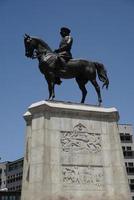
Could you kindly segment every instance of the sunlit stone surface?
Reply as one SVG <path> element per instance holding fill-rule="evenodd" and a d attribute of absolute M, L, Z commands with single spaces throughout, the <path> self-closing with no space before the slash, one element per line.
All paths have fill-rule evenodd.
<path fill-rule="evenodd" d="M 22 193 L 22 200 L 101 200 L 130 200 L 130 195 L 127 180 L 125 168 L 123 161 L 123 156 L 119 140 L 119 136 L 117 127 L 118 117 L 119 119 L 118 112 L 115 108 L 106 108 L 79 104 L 60 102 L 41 101 L 31 105 L 28 109 L 24 116 L 27 125 L 25 150 L 24 169 Z"/>

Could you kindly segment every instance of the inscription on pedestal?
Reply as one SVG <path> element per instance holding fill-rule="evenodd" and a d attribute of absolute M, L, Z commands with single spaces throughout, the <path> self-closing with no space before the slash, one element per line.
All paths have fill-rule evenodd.
<path fill-rule="evenodd" d="M 71 188 L 75 187 L 76 188 L 80 187 L 80 189 L 84 188 L 85 191 L 85 189 L 92 190 L 103 190 L 104 181 L 103 180 L 103 167 L 93 166 L 71 166 L 66 165 L 62 166 L 62 176 L 63 186 Z M 83 185 L 84 187 L 82 187 Z"/>
<path fill-rule="evenodd" d="M 88 130 L 83 124 L 79 123 L 74 127 L 72 131 L 61 131 L 61 141 L 60 139 L 62 152 L 61 153 L 61 158 L 62 185 L 63 185 L 65 189 L 92 190 L 103 190 L 103 184 L 104 186 L 103 177 L 103 168 L 100 161 L 99 163 L 98 161 L 98 165 L 90 165 L 86 163 L 93 162 L 97 162 L 98 154 L 99 156 L 102 150 L 101 141 L 101 134 L 99 133 L 93 133 L 88 131 Z M 95 159 L 91 161 L 92 157 L 93 154 Z"/>
<path fill-rule="evenodd" d="M 62 151 L 65 152 L 88 152 L 95 153 L 100 152 L 102 148 L 101 145 L 101 137 L 99 133 L 93 133 L 89 132 L 85 126 L 80 123 L 74 127 L 73 130 L 74 131 L 61 131 L 61 141 Z"/>

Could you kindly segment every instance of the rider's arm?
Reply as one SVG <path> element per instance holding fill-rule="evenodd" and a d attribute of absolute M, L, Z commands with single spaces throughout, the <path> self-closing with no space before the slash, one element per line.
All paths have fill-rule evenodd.
<path fill-rule="evenodd" d="M 64 45 L 63 45 L 59 48 L 59 52 L 63 51 L 70 50 L 72 45 L 73 40 L 71 36 L 67 36 L 65 37 L 65 41 L 66 41 Z"/>

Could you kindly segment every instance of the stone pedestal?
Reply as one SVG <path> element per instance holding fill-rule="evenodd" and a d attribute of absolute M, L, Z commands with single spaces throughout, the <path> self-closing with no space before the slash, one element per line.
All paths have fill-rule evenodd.
<path fill-rule="evenodd" d="M 124 162 L 123 161 L 123 155 L 120 143 L 117 124 L 118 120 L 118 111 L 114 108 L 105 108 L 86 105 L 60 102 L 41 101 L 30 106 L 24 116 L 27 124 L 26 143 L 25 151 L 24 168 L 22 194 L 22 200 L 130 200 L 130 195 Z"/>

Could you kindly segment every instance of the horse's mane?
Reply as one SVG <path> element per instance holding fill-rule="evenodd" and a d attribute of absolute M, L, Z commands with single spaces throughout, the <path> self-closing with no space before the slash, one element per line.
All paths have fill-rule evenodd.
<path fill-rule="evenodd" d="M 41 43 L 41 45 L 45 46 L 43 47 L 50 51 L 53 52 L 51 48 L 50 48 L 48 44 L 41 39 L 37 37 L 31 37 L 36 40 L 40 43 Z"/>

